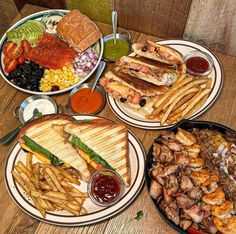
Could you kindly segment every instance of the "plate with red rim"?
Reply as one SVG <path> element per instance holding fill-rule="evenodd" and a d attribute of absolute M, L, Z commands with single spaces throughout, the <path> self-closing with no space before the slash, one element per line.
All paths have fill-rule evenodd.
<path fill-rule="evenodd" d="M 109 207 L 105 207 L 99 206 L 92 202 L 90 198 L 86 198 L 83 207 L 87 210 L 88 214 L 81 216 L 74 216 L 66 211 L 47 212 L 45 218 L 43 218 L 38 210 L 34 206 L 32 201 L 25 193 L 22 189 L 14 180 L 11 171 L 12 173 L 13 168 L 19 160 L 25 162 L 27 153 L 20 147 L 19 143 L 16 143 L 13 147 L 8 156 L 5 169 L 5 181 L 7 189 L 11 197 L 18 207 L 22 209 L 26 213 L 31 216 L 41 221 L 52 224 L 56 225 L 65 226 L 80 226 L 92 224 L 105 220 L 119 213 L 129 206 L 134 200 L 137 197 L 143 186 L 144 180 L 145 161 L 146 159 L 145 152 L 140 142 L 137 138 L 132 132 L 128 130 L 129 158 L 133 158 L 130 161 L 131 183 L 130 186 L 125 188 L 122 198 L 115 204 Z M 99 118 L 91 115 L 81 115 L 79 116 L 74 116 L 75 120 L 92 119 Z M 87 183 L 82 181 L 79 189 L 83 192 L 87 191 Z M 33 163 L 40 161 L 33 156 Z"/>
<path fill-rule="evenodd" d="M 205 103 L 194 114 L 190 116 L 190 120 L 194 119 L 198 117 L 209 109 L 213 104 L 219 96 L 223 86 L 224 72 L 219 60 L 218 59 L 215 54 L 205 47 L 199 44 L 181 39 L 170 39 L 168 40 L 160 40 L 155 42 L 157 43 L 170 46 L 179 51 L 184 56 L 190 52 L 196 50 L 201 51 L 207 54 L 213 61 L 213 67 L 212 72 L 208 75 L 212 80 L 211 88 L 212 89 Z M 174 126 L 174 124 L 166 124 L 161 126 L 159 121 L 154 119 L 154 120 L 147 119 L 144 115 L 128 107 L 124 104 L 107 95 L 107 101 L 111 109 L 116 116 L 126 123 L 137 128 L 154 130 L 157 129 L 165 129 Z M 130 56 L 134 56 L 134 53 L 131 53 Z"/>
<path fill-rule="evenodd" d="M 0 56 L 0 74 L 3 79 L 10 85 L 15 88 L 23 92 L 25 92 L 31 94 L 52 95 L 63 93 L 69 91 L 75 87 L 81 84 L 90 78 L 91 76 L 97 68 L 102 58 L 103 51 L 104 47 L 103 40 L 101 37 L 97 43 L 99 43 L 99 52 L 98 56 L 99 56 L 98 60 L 96 64 L 90 72 L 85 76 L 78 79 L 78 82 L 71 86 L 62 90 L 59 90 L 47 92 L 43 92 L 28 90 L 24 88 L 22 88 L 14 84 L 7 79 L 7 74 L 9 74 L 4 71 L 4 62 L 3 64 L 4 55 L 2 51 L 4 44 L 7 40 L 6 32 L 2 37 L 0 41 L 0 51 L 1 49 Z M 57 9 L 55 10 L 51 10 L 41 11 L 30 15 L 20 20 L 8 29 L 8 31 L 9 31 L 16 28 L 29 20 L 36 20 L 41 21 L 41 20 L 49 15 L 55 14 L 56 15 L 65 15 L 70 11 L 68 10 Z M 52 33 L 52 35 L 56 35 L 54 34 Z"/>

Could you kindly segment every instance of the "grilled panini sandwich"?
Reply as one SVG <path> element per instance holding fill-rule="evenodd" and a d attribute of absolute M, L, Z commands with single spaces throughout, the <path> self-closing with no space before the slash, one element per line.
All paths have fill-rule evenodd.
<path fill-rule="evenodd" d="M 153 111 L 152 107 L 155 100 L 154 96 L 158 95 L 163 94 L 168 91 L 168 87 L 164 86 L 158 86 L 150 83 L 141 79 L 130 74 L 120 71 L 112 72 L 110 71 L 105 74 L 105 76 L 100 79 L 100 83 L 108 93 L 114 98 L 124 103 L 133 108 L 146 114 L 150 113 Z"/>
<path fill-rule="evenodd" d="M 120 124 L 116 124 L 110 121 L 96 122 L 91 121 L 87 123 L 72 124 L 74 123 L 65 124 L 64 131 L 69 134 L 69 141 L 74 144 L 77 148 L 81 156 L 92 166 L 97 169 L 105 168 L 115 170 L 122 178 L 126 186 L 130 186 L 130 174 L 129 170 L 128 149 L 127 130 L 125 126 Z"/>
<path fill-rule="evenodd" d="M 145 45 L 140 43 L 134 43 L 132 46 L 132 48 L 137 55 L 141 56 L 154 60 L 170 65 L 178 65 L 183 63 L 183 55 L 178 51 L 173 48 L 168 46 L 155 43 L 147 40 L 146 44 Z"/>
<path fill-rule="evenodd" d="M 71 123 L 74 119 L 67 115 L 61 115 L 57 114 L 55 115 L 50 115 L 34 120 L 29 124 L 22 129 L 18 137 L 18 140 L 22 148 L 32 153 L 42 161 L 48 163 L 59 166 L 63 163 L 70 167 L 72 167 L 79 171 L 80 175 L 83 180 L 88 181 L 90 177 L 90 172 L 87 164 L 85 160 L 81 158 L 77 151 L 70 142 L 67 142 L 65 138 L 63 133 L 58 128 L 59 125 L 63 126 L 66 124 Z M 53 127 L 56 125 L 57 127 Z"/>
<path fill-rule="evenodd" d="M 176 67 L 166 65 L 155 60 L 150 59 L 145 57 L 137 57 L 123 56 L 116 64 L 115 71 L 121 71 L 128 74 L 132 75 L 150 83 L 152 83 L 159 86 L 164 85 L 170 86 L 171 85 L 176 81 L 178 76 L 178 71 L 174 68 Z"/>

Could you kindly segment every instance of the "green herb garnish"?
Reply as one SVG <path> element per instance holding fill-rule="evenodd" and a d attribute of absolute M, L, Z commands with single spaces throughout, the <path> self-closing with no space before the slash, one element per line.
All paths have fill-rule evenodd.
<path fill-rule="evenodd" d="M 143 211 L 141 210 L 136 213 L 136 217 L 134 219 L 138 220 L 139 221 L 144 215 Z"/>
<path fill-rule="evenodd" d="M 75 120 L 72 122 L 76 124 L 83 123 L 89 123 L 92 121 L 89 119 L 85 119 L 81 120 Z"/>

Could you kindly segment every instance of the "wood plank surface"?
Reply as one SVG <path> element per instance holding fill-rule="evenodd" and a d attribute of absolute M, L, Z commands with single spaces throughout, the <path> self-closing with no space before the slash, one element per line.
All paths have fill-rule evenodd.
<path fill-rule="evenodd" d="M 6 189 L 4 182 L 4 177 L 5 163 L 9 152 L 14 142 L 8 146 L 0 146 L 0 209 L 2 213 L 0 220 L 0 233 L 35 233 L 39 234 L 44 233 L 78 233 L 82 234 L 89 233 L 104 233 L 108 234 L 123 233 L 146 233 L 165 234 L 163 233 L 173 234 L 178 232 L 173 229 L 158 215 L 149 198 L 146 188 L 143 188 L 140 194 L 134 202 L 126 209 L 121 213 L 114 217 L 98 224 L 82 227 L 60 227 L 47 224 L 37 221 L 26 214 L 17 207 L 10 197 Z M 208 112 L 202 115 L 199 119 L 204 120 L 210 120 L 224 124 L 236 130 L 236 114 L 235 110 L 236 106 L 236 85 L 234 77 L 236 73 L 236 58 L 231 56 L 216 53 L 224 69 L 225 75 L 225 79 L 223 89 L 216 103 L 210 108 Z M 0 96 L 1 100 L 0 105 L 0 136 L 4 135 L 19 124 L 18 120 L 13 117 L 12 112 L 13 107 L 24 100 L 29 95 L 14 89 L 0 78 Z M 143 130 L 126 125 L 139 138 L 147 153 L 159 131 L 153 131 Z M 156 40 L 157 37 L 131 31 L 133 41 L 144 41 L 145 39 Z M 107 104 L 104 110 L 98 115 L 110 118 L 117 122 L 121 122 L 112 112 Z M 26 5 L 21 12 L 21 17 L 43 8 L 34 7 L 30 5 Z M 68 93 L 52 96 L 58 103 L 64 105 L 67 103 Z M 109 25 L 99 23 L 98 26 L 104 34 L 110 33 L 111 29 Z M 144 212 L 144 216 L 140 221 L 132 220 L 140 209 Z"/>
<path fill-rule="evenodd" d="M 118 12 L 118 25 L 124 28 L 145 33 L 148 34 L 164 38 L 181 38 L 183 34 L 185 27 L 186 21 L 189 13 L 189 9 L 191 4 L 191 0 L 182 0 L 181 3 L 177 0 L 157 0 L 159 1 L 148 0 L 142 1 L 144 0 L 115 0 L 115 8 Z"/>
<path fill-rule="evenodd" d="M 192 0 L 192 2 L 184 33 L 183 38 L 201 43 L 205 45 L 213 50 L 224 53 L 236 56 L 236 42 L 235 38 L 236 34 L 236 4 L 235 0 Z"/>

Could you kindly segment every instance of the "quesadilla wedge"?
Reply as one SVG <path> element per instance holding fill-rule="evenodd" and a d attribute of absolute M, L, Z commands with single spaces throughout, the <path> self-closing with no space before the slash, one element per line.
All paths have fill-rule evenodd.
<path fill-rule="evenodd" d="M 132 46 L 132 48 L 137 55 L 145 57 L 151 59 L 170 65 L 179 65 L 183 63 L 183 55 L 179 52 L 173 48 L 168 46 L 155 43 L 147 40 L 146 45 L 139 43 L 134 43 Z"/>
<path fill-rule="evenodd" d="M 75 124 L 69 123 L 64 126 L 64 131 L 69 134 L 69 141 L 76 146 L 82 157 L 92 166 L 96 169 L 103 168 L 114 170 L 121 176 L 126 186 L 130 186 L 130 174 L 128 154 L 128 143 L 127 130 L 125 126 L 121 124 L 116 124 L 110 121 L 106 122 L 99 123 L 95 123 L 92 122 Z"/>
<path fill-rule="evenodd" d="M 51 163 L 52 165 L 59 166 L 64 164 L 68 167 L 71 167 L 75 169 L 80 173 L 81 177 L 84 181 L 88 181 L 90 177 L 90 172 L 87 164 L 85 160 L 81 157 L 77 151 L 70 142 L 67 142 L 66 139 L 61 131 L 60 125 L 63 126 L 66 124 L 71 123 L 74 119 L 68 115 L 58 114 L 54 115 L 48 115 L 39 119 L 34 120 L 29 124 L 24 127 L 21 131 L 18 136 L 18 141 L 23 149 L 33 153 L 37 157 L 42 161 L 46 163 Z"/>

